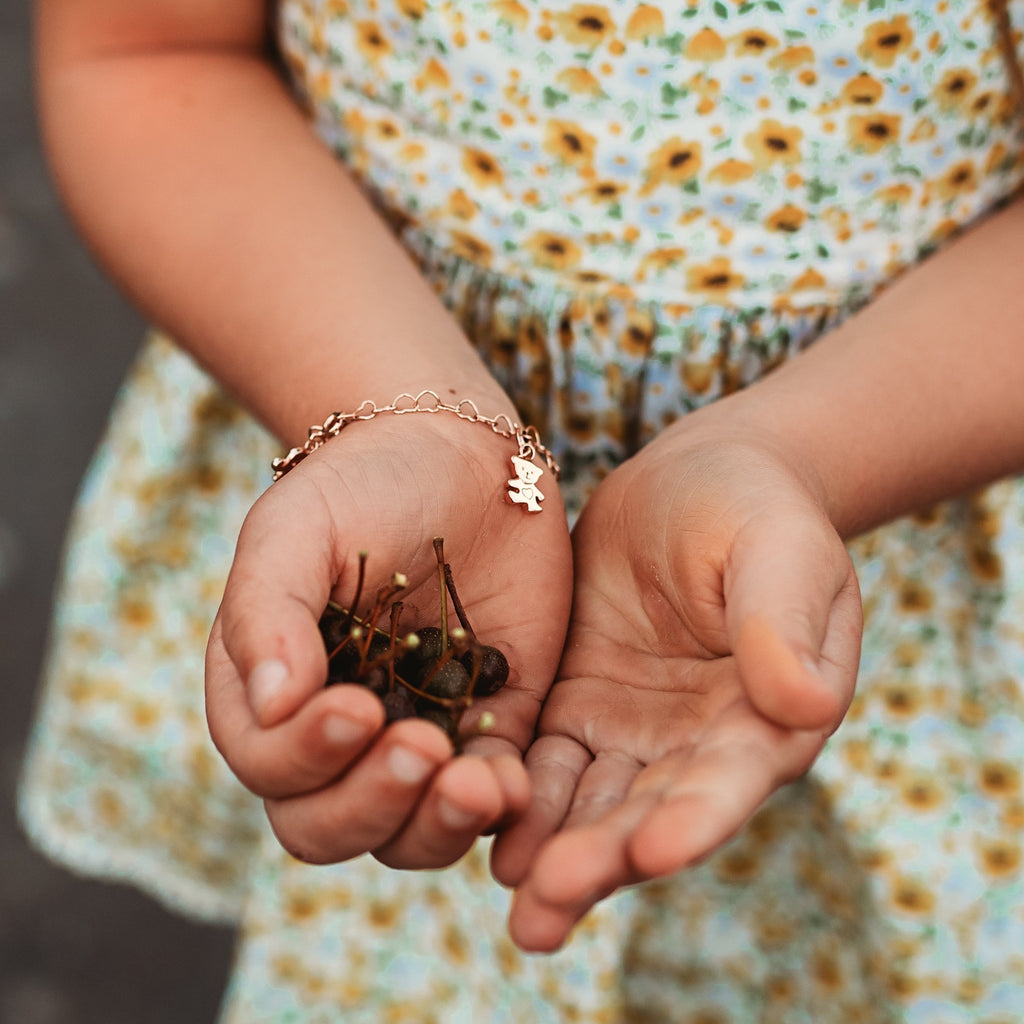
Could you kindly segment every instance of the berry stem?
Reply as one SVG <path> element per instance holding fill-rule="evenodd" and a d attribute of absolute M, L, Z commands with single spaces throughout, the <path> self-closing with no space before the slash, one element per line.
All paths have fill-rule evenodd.
<path fill-rule="evenodd" d="M 388 680 L 388 692 L 394 692 L 395 680 L 394 662 L 396 655 L 396 642 L 399 619 L 403 608 L 402 601 L 395 601 L 390 610 L 389 657 L 387 662 Z"/>
<path fill-rule="evenodd" d="M 443 569 L 445 585 L 450 596 L 457 616 L 462 626 L 470 637 L 475 639 L 475 633 L 470 624 L 464 607 L 458 595 L 455 585 L 453 573 L 450 564 L 445 561 Z"/>
<path fill-rule="evenodd" d="M 443 546 L 443 538 L 435 537 L 432 542 L 437 560 L 441 606 L 441 614 L 442 652 L 446 651 L 448 647 L 448 610 L 447 593 L 445 581 Z"/>
<path fill-rule="evenodd" d="M 358 557 L 358 573 L 355 594 L 350 606 L 346 620 L 342 627 L 343 631 L 347 633 L 353 622 L 364 585 L 366 565 L 369 553 L 364 550 L 359 552 Z"/>

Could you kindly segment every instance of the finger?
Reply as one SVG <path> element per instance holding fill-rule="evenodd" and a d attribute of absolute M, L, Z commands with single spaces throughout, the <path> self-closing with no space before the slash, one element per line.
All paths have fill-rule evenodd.
<path fill-rule="evenodd" d="M 328 517 L 323 497 L 310 481 L 297 475 L 281 480 L 254 505 L 242 527 L 217 620 L 224 647 L 262 727 L 278 723 L 295 711 L 326 680 L 326 654 L 317 624 L 335 582 L 345 568 L 334 553 L 335 529 Z M 300 508 L 304 516 L 299 530 L 296 512 Z"/>
<path fill-rule="evenodd" d="M 630 788 L 641 771 L 642 765 L 635 760 L 616 753 L 598 755 L 583 773 L 578 782 L 569 813 L 561 827 L 566 830 L 593 823 L 623 803 Z"/>
<path fill-rule="evenodd" d="M 496 880 L 507 886 L 517 886 L 526 875 L 537 852 L 545 840 L 559 828 L 570 808 L 578 780 L 593 758 L 584 746 L 564 736 L 546 736 L 536 740 L 527 752 L 525 762 L 530 784 L 530 802 L 521 817 L 510 827 L 500 833 L 492 846 L 491 869 Z"/>
<path fill-rule="evenodd" d="M 730 640 L 747 694 L 756 708 L 773 722 L 794 729 L 832 728 L 839 722 L 852 693 L 849 675 L 822 672 L 822 652 L 837 600 L 847 606 L 857 586 L 846 553 L 829 526 L 803 516 L 776 519 L 767 527 L 760 525 L 740 537 L 732 550 L 725 578 L 726 619 Z"/>
<path fill-rule="evenodd" d="M 321 691 L 294 715 L 280 724 L 267 729 L 260 727 L 239 682 L 222 684 L 217 681 L 231 671 L 207 673 L 207 718 L 212 739 L 229 766 L 244 785 L 258 795 L 267 798 L 283 798 L 319 789 L 340 775 L 364 750 L 383 725 L 384 713 L 380 702 L 365 688 L 355 685 L 332 686 Z M 220 660 L 229 661 L 222 651 Z M 212 652 L 209 661 L 217 661 Z"/>
<path fill-rule="evenodd" d="M 338 781 L 319 791 L 283 800 L 266 801 L 267 815 L 281 844 L 296 858 L 312 863 L 334 863 L 381 847 L 403 828 L 436 771 L 452 757 L 451 744 L 441 730 L 429 723 L 408 719 L 388 727 L 358 762 Z"/>
<path fill-rule="evenodd" d="M 618 888 L 642 880 L 628 856 L 628 839 L 657 798 L 655 794 L 638 793 L 597 820 L 556 834 L 543 845 L 528 875 L 514 896 L 509 918 L 509 934 L 520 948 L 533 952 L 553 952 L 564 943 L 574 926 L 595 904 Z"/>
<path fill-rule="evenodd" d="M 463 744 L 463 753 L 485 759 L 494 773 L 502 792 L 503 811 L 500 817 L 489 825 L 485 834 L 508 828 L 523 815 L 529 806 L 531 795 L 531 785 L 522 754 L 517 747 L 501 737 L 485 734 L 474 737 Z"/>
<path fill-rule="evenodd" d="M 485 829 L 499 819 L 505 811 L 505 799 L 502 785 L 493 766 L 482 758 L 461 756 L 453 759 L 438 772 L 424 797 L 402 829 L 395 837 L 373 851 L 375 857 L 385 865 L 397 868 L 430 869 L 449 865 L 462 856 Z"/>
<path fill-rule="evenodd" d="M 756 731 L 661 759 L 640 777 L 631 798 L 644 792 L 657 799 L 628 840 L 627 852 L 630 865 L 642 878 L 664 877 L 701 860 L 733 836 L 777 787 L 805 772 L 825 741 L 820 733 L 790 733 L 785 736 L 768 724 Z"/>
<path fill-rule="evenodd" d="M 600 817 L 558 833 L 544 845 L 514 899 L 509 928 L 515 942 L 526 950 L 550 952 L 562 945 L 576 923 L 599 901 L 619 887 L 673 873 L 701 859 L 735 833 L 778 785 L 804 771 L 824 742 L 817 734 L 785 734 L 769 724 L 759 723 L 745 737 L 734 734 L 729 741 L 667 755 L 641 771 L 623 801 Z M 623 771 L 603 769 L 601 783 L 623 780 Z M 591 788 L 581 778 L 579 790 Z"/>

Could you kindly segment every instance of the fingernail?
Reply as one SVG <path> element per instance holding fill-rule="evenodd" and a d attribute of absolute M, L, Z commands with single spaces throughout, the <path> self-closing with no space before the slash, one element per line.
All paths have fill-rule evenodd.
<path fill-rule="evenodd" d="M 443 798 L 438 801 L 438 815 L 442 823 L 448 828 L 454 831 L 462 831 L 475 822 L 477 815 Z"/>
<path fill-rule="evenodd" d="M 331 714 L 326 717 L 323 724 L 323 733 L 325 738 L 330 744 L 342 747 L 351 745 L 365 738 L 369 730 L 366 724 L 335 714 Z"/>
<path fill-rule="evenodd" d="M 414 784 L 422 782 L 434 769 L 434 763 L 417 752 L 403 746 L 396 746 L 389 752 L 387 760 L 388 766 L 393 776 L 403 783 Z"/>
<path fill-rule="evenodd" d="M 280 660 L 271 659 L 259 663 L 250 673 L 247 689 L 250 703 L 258 718 L 262 718 L 271 704 L 284 689 L 289 675 L 287 666 Z"/>

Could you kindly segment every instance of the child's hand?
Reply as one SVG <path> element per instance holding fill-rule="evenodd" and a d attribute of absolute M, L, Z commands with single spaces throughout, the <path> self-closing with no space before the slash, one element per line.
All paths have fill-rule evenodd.
<path fill-rule="evenodd" d="M 515 443 L 480 426 L 443 414 L 381 417 L 352 425 L 268 490 L 247 516 L 207 654 L 207 713 L 214 741 L 243 783 L 265 799 L 269 818 L 282 844 L 299 858 L 316 862 L 340 861 L 368 851 L 394 867 L 436 867 L 457 860 L 480 833 L 521 813 L 530 796 L 522 757 L 562 651 L 571 595 L 571 549 L 563 508 L 552 482 L 539 515 L 502 501 Z M 400 631 L 440 622 L 440 593 L 432 538 L 441 536 L 472 626 L 482 642 L 504 646 L 511 668 L 509 683 L 496 695 L 473 706 L 466 719 L 490 709 L 495 728 L 467 743 L 467 754 L 453 759 L 451 743 L 437 726 L 414 718 L 384 727 L 382 704 L 361 685 L 326 686 L 326 657 L 317 622 L 330 596 L 345 606 L 352 602 L 360 549 L 368 552 L 366 594 L 371 597 L 397 571 L 408 575 Z"/>
<path fill-rule="evenodd" d="M 538 738 L 526 757 L 535 793 L 529 813 L 498 839 L 492 860 L 496 878 L 518 887 L 510 919 L 511 936 L 526 950 L 557 949 L 587 909 L 619 887 L 674 872 L 699 861 L 734 834 L 773 790 L 807 770 L 852 698 L 859 656 L 861 611 L 857 582 L 845 548 L 799 473 L 768 446 L 727 441 L 701 442 L 676 429 L 664 435 L 602 482 L 573 533 L 576 581 L 570 630 L 561 668 L 543 711 Z"/>

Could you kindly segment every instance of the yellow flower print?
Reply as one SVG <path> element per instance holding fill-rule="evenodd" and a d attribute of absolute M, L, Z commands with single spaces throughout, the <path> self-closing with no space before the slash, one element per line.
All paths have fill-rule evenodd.
<path fill-rule="evenodd" d="M 934 604 L 934 595 L 930 587 L 918 580 L 908 579 L 903 580 L 899 588 L 898 597 L 900 609 L 906 612 L 917 613 L 930 610 Z"/>
<path fill-rule="evenodd" d="M 285 909 L 285 916 L 290 924 L 300 924 L 316 916 L 322 908 L 320 901 L 309 892 L 299 891 L 294 891 L 287 894 Z"/>
<path fill-rule="evenodd" d="M 787 204 L 769 215 L 766 219 L 765 223 L 769 230 L 787 232 L 791 233 L 798 231 L 806 219 L 807 215 L 805 211 L 792 204 Z"/>
<path fill-rule="evenodd" d="M 819 987 L 829 991 L 838 992 L 843 986 L 843 975 L 840 965 L 833 952 L 826 950 L 819 950 L 813 956 L 811 966 L 811 976 Z"/>
<path fill-rule="evenodd" d="M 364 57 L 372 62 L 376 62 L 389 54 L 392 48 L 390 42 L 375 21 L 360 21 L 355 24 L 357 48 Z"/>
<path fill-rule="evenodd" d="M 702 265 L 693 265 L 687 269 L 687 285 L 690 291 L 723 299 L 730 291 L 742 286 L 745 280 L 742 274 L 734 272 L 729 257 L 715 257 L 709 263 Z"/>
<path fill-rule="evenodd" d="M 599 285 L 607 287 L 610 279 L 607 274 L 591 269 L 581 269 L 573 272 L 571 276 L 574 281 L 584 290 L 591 289 Z"/>
<path fill-rule="evenodd" d="M 469 943 L 464 932 L 454 924 L 449 922 L 444 928 L 443 937 L 443 948 L 449 960 L 453 962 L 463 964 L 467 961 L 469 952 Z"/>
<path fill-rule="evenodd" d="M 978 78 L 974 72 L 968 68 L 951 68 L 945 72 L 935 88 L 934 94 L 940 106 L 946 111 L 960 108 L 965 105 L 977 84 Z"/>
<path fill-rule="evenodd" d="M 904 183 L 900 183 L 883 187 L 875 192 L 875 197 L 882 203 L 894 205 L 905 205 L 913 198 L 913 188 L 909 185 Z"/>
<path fill-rule="evenodd" d="M 406 163 L 413 163 L 423 159 L 426 154 L 426 148 L 421 142 L 407 142 L 399 151 L 399 155 L 402 161 Z"/>
<path fill-rule="evenodd" d="M 728 884 L 741 884 L 749 882 L 760 874 L 761 866 L 755 853 L 741 848 L 726 848 L 714 861 L 715 873 L 720 880 Z"/>
<path fill-rule="evenodd" d="M 493 186 L 500 186 L 504 180 L 504 175 L 500 166 L 492 156 L 484 151 L 471 147 L 467 147 L 463 154 L 462 166 L 478 186 L 482 187 Z"/>
<path fill-rule="evenodd" d="M 1002 760 L 991 760 L 983 763 L 980 768 L 979 779 L 982 790 L 989 796 L 998 797 L 1003 797 L 1015 795 L 1020 791 L 1021 783 L 1020 771 L 1012 764 Z"/>
<path fill-rule="evenodd" d="M 944 175 L 935 182 L 935 190 L 939 198 L 948 200 L 977 189 L 978 185 L 977 171 L 973 161 L 968 159 L 958 162 L 947 170 Z"/>
<path fill-rule="evenodd" d="M 614 31 L 614 22 L 606 6 L 594 4 L 574 4 L 568 11 L 558 16 L 557 21 L 561 33 L 570 44 L 594 48 L 598 47 L 610 33 Z"/>
<path fill-rule="evenodd" d="M 452 250 L 459 256 L 473 263 L 485 266 L 489 265 L 492 259 L 492 249 L 488 244 L 468 232 L 456 230 L 451 232 L 451 238 Z"/>
<path fill-rule="evenodd" d="M 1000 816 L 1000 822 L 1003 827 L 1015 831 L 1019 831 L 1024 829 L 1024 804 L 1019 800 L 1013 800 L 1008 802 Z"/>
<path fill-rule="evenodd" d="M 592 72 L 585 68 L 577 66 L 571 66 L 565 68 L 558 73 L 556 80 L 559 84 L 570 93 L 580 95 L 600 95 L 603 91 L 600 81 Z"/>
<path fill-rule="evenodd" d="M 116 828 L 124 821 L 127 811 L 121 798 L 117 793 L 109 789 L 103 788 L 96 791 L 94 798 L 94 810 L 99 819 L 100 824 L 112 829 Z"/>
<path fill-rule="evenodd" d="M 401 134 L 401 130 L 396 122 L 389 118 L 384 118 L 374 123 L 373 128 L 374 132 L 379 139 L 388 140 L 396 138 Z"/>
<path fill-rule="evenodd" d="M 376 928 L 387 929 L 392 929 L 398 920 L 399 916 L 397 905 L 392 901 L 372 900 L 367 908 L 366 917 L 369 923 Z"/>
<path fill-rule="evenodd" d="M 116 615 L 120 624 L 129 629 L 150 629 L 156 620 L 156 614 L 150 602 L 143 595 L 131 595 L 127 594 L 122 596 L 118 602 Z"/>
<path fill-rule="evenodd" d="M 1019 872 L 1021 864 L 1021 846 L 1017 843 L 1002 839 L 994 839 L 981 844 L 979 850 L 980 865 L 983 872 L 992 878 L 1004 878 L 1015 875 Z"/>
<path fill-rule="evenodd" d="M 539 266 L 555 270 L 562 270 L 576 266 L 582 257 L 582 252 L 579 246 L 569 238 L 549 231 L 537 231 L 526 240 L 524 245 Z"/>
<path fill-rule="evenodd" d="M 467 221 L 471 220 L 478 211 L 478 205 L 461 189 L 456 189 L 450 195 L 445 208 L 450 214 L 460 220 Z"/>
<path fill-rule="evenodd" d="M 733 37 L 732 41 L 735 51 L 739 55 L 760 55 L 779 45 L 779 40 L 765 31 L 758 29 L 749 29 Z"/>
<path fill-rule="evenodd" d="M 662 35 L 666 29 L 662 12 L 658 7 L 647 4 L 640 4 L 629 17 L 624 31 L 627 39 L 640 40 Z"/>
<path fill-rule="evenodd" d="M 995 92 L 989 90 L 976 95 L 970 102 L 969 107 L 972 114 L 979 117 L 983 116 L 991 110 L 995 108 L 997 96 Z"/>
<path fill-rule="evenodd" d="M 848 121 L 847 132 L 851 145 L 858 150 L 872 154 L 880 152 L 886 145 L 898 140 L 902 121 L 901 115 L 877 113 L 851 115 Z"/>
<path fill-rule="evenodd" d="M 663 247 L 651 251 L 644 256 L 640 264 L 637 276 L 640 281 L 644 281 L 651 272 L 658 276 L 669 269 L 677 266 L 686 257 L 686 250 L 681 247 Z"/>
<path fill-rule="evenodd" d="M 710 78 L 703 73 L 697 73 L 685 84 L 695 93 L 701 97 L 695 109 L 699 115 L 706 115 L 713 110 L 718 97 L 721 91 L 721 84 L 715 78 Z"/>
<path fill-rule="evenodd" d="M 702 362 L 698 363 L 684 363 L 681 368 L 681 377 L 686 388 L 693 394 L 704 394 L 709 390 L 715 379 L 717 371 L 717 365 L 712 362 Z"/>
<path fill-rule="evenodd" d="M 764 120 L 758 129 L 745 137 L 744 142 L 752 154 L 755 166 L 764 168 L 777 163 L 794 164 L 800 160 L 800 143 L 803 137 L 803 131 L 794 125 L 788 127 L 773 119 Z"/>
<path fill-rule="evenodd" d="M 422 70 L 415 78 L 415 84 L 420 91 L 431 88 L 441 90 L 447 90 L 450 85 L 450 77 L 445 67 L 436 58 L 432 58 L 427 61 Z"/>
<path fill-rule="evenodd" d="M 426 0 L 396 0 L 397 7 L 404 15 L 414 20 L 421 19 L 426 9 Z"/>
<path fill-rule="evenodd" d="M 755 167 L 748 162 L 733 158 L 730 158 L 712 168 L 708 175 L 710 181 L 725 184 L 735 184 L 751 177 L 754 173 Z"/>
<path fill-rule="evenodd" d="M 919 881 L 907 876 L 897 878 L 894 882 L 891 895 L 893 905 L 908 913 L 917 915 L 930 913 L 935 904 L 935 894 Z"/>
<path fill-rule="evenodd" d="M 582 189 L 580 194 L 596 204 L 616 202 L 628 189 L 625 183 L 610 179 L 600 179 Z"/>
<path fill-rule="evenodd" d="M 908 682 L 891 682 L 882 689 L 881 695 L 887 711 L 894 716 L 901 718 L 911 718 L 922 708 L 923 698 L 920 690 Z"/>
<path fill-rule="evenodd" d="M 794 279 L 790 286 L 790 291 L 810 291 L 819 290 L 825 288 L 826 282 L 823 276 L 817 271 L 812 268 L 807 268 L 804 272 Z"/>
<path fill-rule="evenodd" d="M 978 579 L 988 582 L 994 582 L 1001 579 L 1003 575 L 1003 564 L 1000 555 L 989 544 L 982 542 L 972 543 L 970 548 L 968 562 L 971 573 Z"/>
<path fill-rule="evenodd" d="M 914 127 L 909 136 L 909 141 L 914 142 L 925 141 L 934 137 L 937 130 L 934 121 L 928 118 L 922 118 Z"/>
<path fill-rule="evenodd" d="M 858 54 L 864 59 L 885 68 L 891 67 L 899 55 L 910 49 L 914 39 L 914 33 L 907 16 L 901 14 L 886 22 L 878 22 L 866 28 L 863 41 L 858 49 Z"/>
<path fill-rule="evenodd" d="M 491 7 L 499 19 L 506 22 L 518 31 L 524 30 L 528 24 L 529 12 L 527 8 L 517 0 L 493 0 Z"/>
<path fill-rule="evenodd" d="M 702 148 L 700 142 L 688 142 L 675 135 L 649 156 L 646 174 L 646 182 L 640 193 L 645 196 L 662 184 L 678 185 L 695 177 L 702 166 Z"/>
<path fill-rule="evenodd" d="M 713 61 L 721 59 L 726 55 L 726 41 L 713 29 L 708 27 L 699 31 L 687 41 L 684 51 L 685 55 L 688 59 L 699 61 Z"/>
<path fill-rule="evenodd" d="M 932 810 L 941 805 L 944 800 L 944 792 L 932 775 L 916 775 L 904 782 L 901 795 L 904 802 L 907 806 L 916 811 L 927 811 Z"/>
<path fill-rule="evenodd" d="M 883 94 L 884 90 L 882 83 L 866 72 L 862 72 L 849 80 L 844 87 L 841 95 L 844 102 L 851 105 L 860 106 L 873 106 L 879 101 Z"/>
<path fill-rule="evenodd" d="M 580 443 L 585 443 L 594 439 L 596 435 L 596 417 L 592 411 L 581 409 L 573 409 L 566 418 L 566 424 L 568 432 L 573 441 Z"/>
<path fill-rule="evenodd" d="M 813 64 L 816 58 L 814 50 L 810 46 L 804 45 L 796 45 L 788 47 L 769 61 L 771 67 L 781 70 L 794 70 L 804 64 Z"/>
<path fill-rule="evenodd" d="M 545 132 L 544 149 L 563 163 L 579 168 L 587 167 L 592 164 L 597 140 L 594 136 L 584 131 L 579 125 L 569 121 L 553 120 L 548 123 Z"/>
<path fill-rule="evenodd" d="M 626 328 L 620 338 L 620 348 L 625 352 L 634 356 L 646 356 L 649 352 L 655 335 L 656 325 L 653 318 L 649 313 L 639 310 L 631 310 L 629 314 Z"/>

